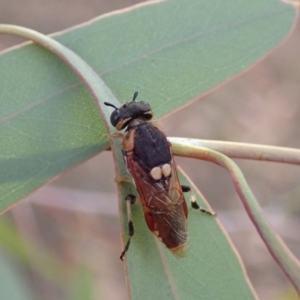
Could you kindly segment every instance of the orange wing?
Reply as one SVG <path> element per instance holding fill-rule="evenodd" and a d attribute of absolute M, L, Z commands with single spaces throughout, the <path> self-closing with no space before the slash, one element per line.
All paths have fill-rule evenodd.
<path fill-rule="evenodd" d="M 184 256 L 186 251 L 187 237 L 187 208 L 185 200 L 178 177 L 174 160 L 171 161 L 171 176 L 161 180 L 156 181 L 140 166 L 139 162 L 134 159 L 133 154 L 133 150 L 125 153 L 126 166 L 132 175 L 143 206 L 146 222 L 149 228 L 166 246 L 172 252 L 180 256 Z"/>

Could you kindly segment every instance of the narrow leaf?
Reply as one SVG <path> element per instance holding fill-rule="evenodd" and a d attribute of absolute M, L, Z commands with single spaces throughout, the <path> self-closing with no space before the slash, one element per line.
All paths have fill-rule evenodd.
<path fill-rule="evenodd" d="M 192 0 L 187 3 L 177 0 L 171 0 L 160 2 L 151 2 L 114 14 L 109 14 L 62 33 L 55 35 L 56 39 L 83 57 L 102 78 L 118 99 L 129 100 L 135 90 L 139 90 L 141 98 L 150 102 L 156 117 L 160 117 L 181 106 L 238 73 L 246 69 L 265 55 L 284 39 L 292 27 L 296 14 L 294 7 L 277 0 L 229 1 Z M 0 211 L 4 210 L 17 201 L 66 170 L 96 154 L 109 145 L 105 127 L 89 92 L 82 81 L 58 57 L 39 46 L 28 44 L 4 53 L 0 56 L 0 135 L 1 139 L 0 152 Z"/>

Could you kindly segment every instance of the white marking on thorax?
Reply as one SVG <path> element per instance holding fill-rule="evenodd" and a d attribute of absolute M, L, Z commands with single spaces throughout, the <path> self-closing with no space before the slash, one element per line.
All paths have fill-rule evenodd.
<path fill-rule="evenodd" d="M 162 167 L 162 173 L 164 176 L 165 177 L 169 177 L 171 174 L 171 168 L 170 164 L 164 164 Z"/>
<path fill-rule="evenodd" d="M 153 168 L 150 172 L 151 177 L 155 180 L 161 180 L 163 176 L 164 177 L 166 178 L 169 177 L 171 174 L 171 168 L 170 164 L 165 164 L 162 166 L 157 166 Z"/>

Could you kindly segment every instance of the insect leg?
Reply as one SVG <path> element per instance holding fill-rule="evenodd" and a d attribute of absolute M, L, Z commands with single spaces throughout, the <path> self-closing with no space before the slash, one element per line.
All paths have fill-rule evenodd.
<path fill-rule="evenodd" d="M 132 182 L 132 178 L 128 176 L 118 176 L 115 178 L 115 182 L 117 183 L 121 183 L 126 182 L 130 183 Z"/>
<path fill-rule="evenodd" d="M 117 132 L 107 135 L 111 138 L 118 138 L 123 139 L 124 138 L 124 134 L 119 132 Z"/>
<path fill-rule="evenodd" d="M 202 212 L 212 216 L 215 216 L 216 214 L 215 212 L 211 212 L 199 206 L 194 195 L 194 194 L 191 195 L 190 199 L 192 208 L 195 209 L 200 210 Z M 192 193 L 192 192 L 190 187 L 185 185 L 181 185 L 182 191 L 182 192 L 186 193 L 184 192 L 190 192 Z"/>
<path fill-rule="evenodd" d="M 136 199 L 136 198 L 134 195 L 130 194 L 125 198 L 126 203 L 127 215 L 128 225 L 129 233 L 129 237 L 123 251 L 122 252 L 120 256 L 120 260 L 121 258 L 122 262 L 126 252 L 128 251 L 131 240 L 134 234 L 134 228 L 132 220 L 131 205 L 135 203 Z"/>
<path fill-rule="evenodd" d="M 181 185 L 182 192 L 185 192 L 183 193 L 187 192 L 191 192 L 191 188 L 190 187 L 185 185 Z"/>

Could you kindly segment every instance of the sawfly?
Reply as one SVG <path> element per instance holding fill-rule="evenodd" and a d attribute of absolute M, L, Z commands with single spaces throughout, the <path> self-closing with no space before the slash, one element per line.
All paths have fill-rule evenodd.
<path fill-rule="evenodd" d="M 181 257 L 185 256 L 187 247 L 187 224 L 188 210 L 183 192 L 190 192 L 190 187 L 181 185 L 178 176 L 174 159 L 171 150 L 171 145 L 162 129 L 156 123 L 150 122 L 153 116 L 152 110 L 149 104 L 143 101 L 135 101 L 139 92 L 135 92 L 132 101 L 124 104 L 119 108 L 108 102 L 103 103 L 116 109 L 112 112 L 110 119 L 111 123 L 118 131 L 125 130 L 121 148 L 125 164 L 128 171 L 132 176 L 137 191 L 141 202 L 143 206 L 144 216 L 148 227 L 153 234 L 172 252 Z M 129 238 L 120 257 L 122 261 L 129 247 L 131 239 L 134 234 L 134 228 L 131 215 L 131 210 L 130 205 L 135 202 L 136 196 L 130 194 L 126 197 L 129 232 Z M 201 208 L 192 196 L 191 199 L 192 207 L 208 214 L 212 215 L 214 214 Z"/>

